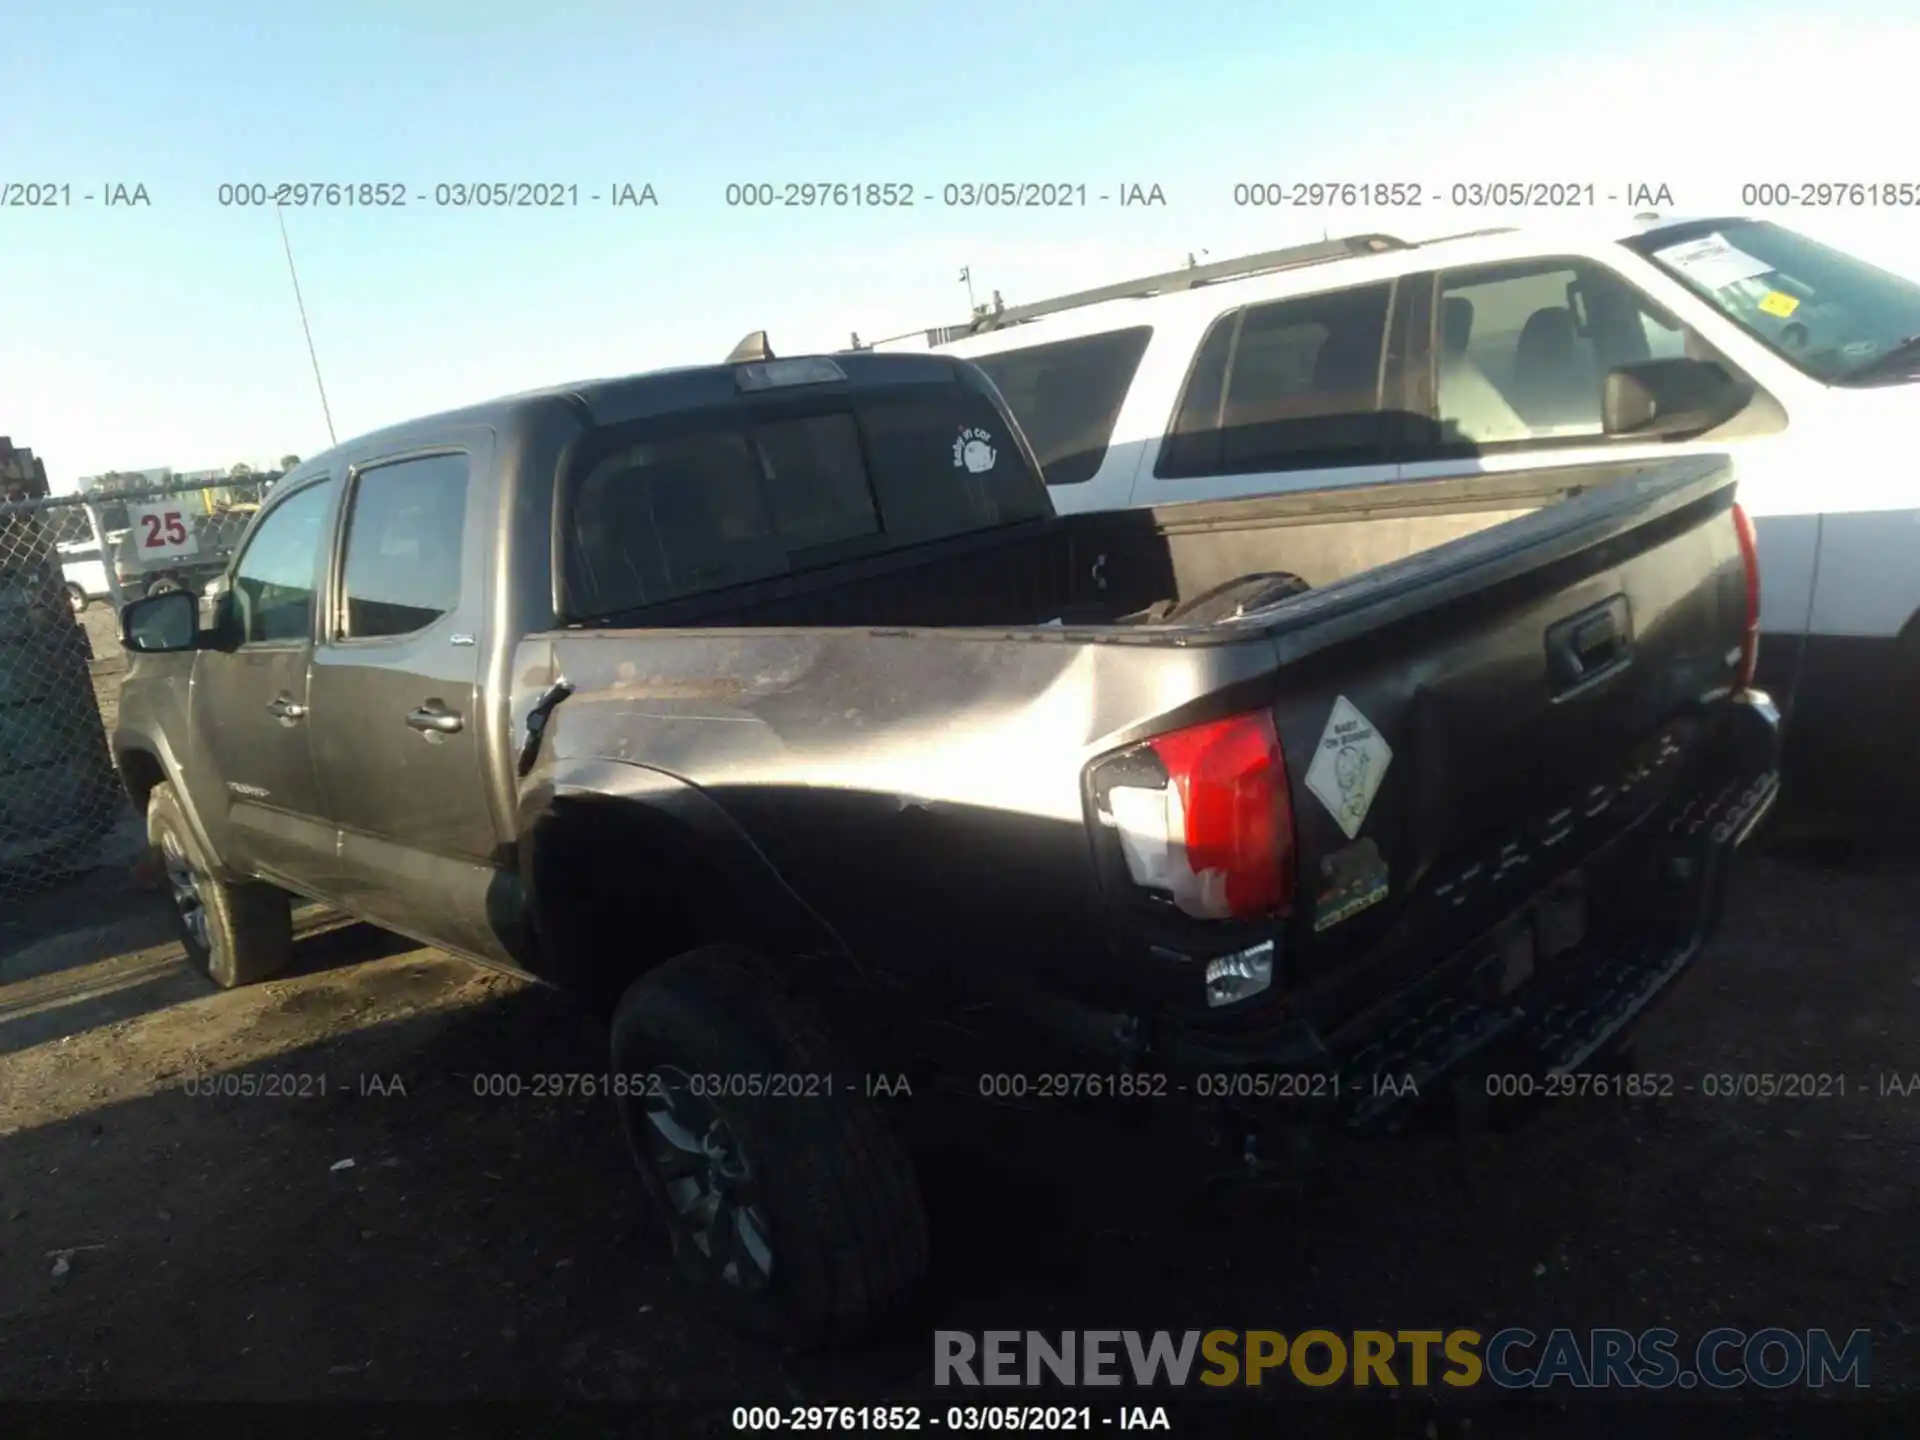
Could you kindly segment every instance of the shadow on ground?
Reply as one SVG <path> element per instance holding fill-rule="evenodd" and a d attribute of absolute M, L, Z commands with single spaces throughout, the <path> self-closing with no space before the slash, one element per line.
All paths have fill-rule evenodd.
<path fill-rule="evenodd" d="M 170 910 L 159 894 L 129 879 L 127 871 L 117 869 L 97 871 L 20 909 L 0 932 L 0 1056 L 208 997 L 212 987 L 187 963 Z M 306 906 L 295 911 L 296 948 L 289 978 L 354 964 L 415 948 L 412 943 L 352 922 L 319 906 Z"/>
<path fill-rule="evenodd" d="M 1910 1219 L 1920 1100 L 1874 1093 L 1875 1077 L 1920 1066 L 1920 904 L 1911 869 L 1825 870 L 1759 856 L 1741 874 L 1727 930 L 1695 975 L 1643 1032 L 1642 1066 L 1677 1077 L 1668 1101 L 1569 1100 L 1519 1134 L 1459 1142 L 1435 1135 L 1333 1152 L 1299 1189 L 1220 1192 L 1106 1116 L 1071 1125 L 897 1100 L 920 1149 L 937 1239 L 937 1279 L 925 1325 L 864 1355 L 803 1361 L 740 1343 L 687 1304 L 643 1213 L 607 1100 L 536 1093 L 538 1076 L 599 1072 L 603 1036 L 553 994 L 419 951 L 327 965 L 253 991 L 181 1002 L 231 1019 L 195 1052 L 164 1033 L 171 1011 L 0 1058 L 0 1083 L 78 1095 L 110 1061 L 119 1077 L 94 1104 L 41 1104 L 40 1118 L 0 1125 L 0 1394 L 54 1397 L 358 1398 L 642 1403 L 684 1433 L 723 1433 L 735 1404 L 928 1402 L 929 1328 L 1502 1328 L 1673 1326 L 1689 1339 L 1716 1325 L 1874 1331 L 1876 1391 L 1912 1393 L 1919 1247 Z M 1702 1076 L 1787 1071 L 1851 1076 L 1848 1095 L 1797 1101 L 1708 1098 Z M 1395 1417 L 1424 1413 L 1424 1401 L 1384 1403 Z M 1302 1393 L 1269 1386 L 1263 1409 Z"/>

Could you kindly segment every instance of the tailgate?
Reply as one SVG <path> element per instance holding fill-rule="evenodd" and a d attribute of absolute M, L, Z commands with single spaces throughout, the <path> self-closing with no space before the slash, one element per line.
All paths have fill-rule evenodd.
<path fill-rule="evenodd" d="M 1331 1029 L 1486 930 L 1661 802 L 1704 742 L 1703 712 L 1735 684 L 1747 606 L 1730 461 L 1712 455 L 1660 463 L 1547 509 L 1292 601 L 1273 635 L 1284 668 L 1277 717 L 1293 794 L 1300 889 L 1286 944 L 1286 983 L 1294 1004 L 1315 1025 Z"/>

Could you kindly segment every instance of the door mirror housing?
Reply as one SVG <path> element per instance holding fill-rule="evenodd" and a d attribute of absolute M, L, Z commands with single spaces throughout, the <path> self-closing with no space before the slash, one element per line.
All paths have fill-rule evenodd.
<path fill-rule="evenodd" d="M 202 648 L 198 597 L 188 591 L 173 591 L 128 602 L 122 612 L 122 637 L 124 647 L 131 652 L 143 654 L 184 652 Z"/>
<path fill-rule="evenodd" d="M 1604 434 L 1657 439 L 1694 437 L 1719 426 L 1737 416 L 1755 398 L 1753 387 L 1735 378 L 1718 362 L 1676 357 L 1621 366 L 1606 372 L 1603 392 L 1602 421 Z"/>

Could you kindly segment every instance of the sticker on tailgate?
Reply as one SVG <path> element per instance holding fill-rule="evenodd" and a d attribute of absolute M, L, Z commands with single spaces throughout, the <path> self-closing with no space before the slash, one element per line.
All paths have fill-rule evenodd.
<path fill-rule="evenodd" d="M 1306 787 L 1324 804 L 1349 840 L 1356 836 L 1379 789 L 1393 754 L 1390 747 L 1367 718 L 1343 695 L 1337 697 L 1306 775 Z"/>
<path fill-rule="evenodd" d="M 1316 901 L 1313 929 L 1317 932 L 1327 929 L 1381 902 L 1389 893 L 1388 868 L 1373 839 L 1368 837 L 1325 856 L 1320 864 L 1324 885 Z"/>

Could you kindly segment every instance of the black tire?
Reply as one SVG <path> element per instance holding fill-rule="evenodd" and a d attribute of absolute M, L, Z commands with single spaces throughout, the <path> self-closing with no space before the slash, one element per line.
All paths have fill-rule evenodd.
<path fill-rule="evenodd" d="M 261 882 L 232 883 L 217 878 L 193 836 L 171 782 L 163 782 L 152 791 L 147 806 L 148 839 L 160 864 L 168 901 L 190 961 L 216 985 L 226 989 L 263 980 L 285 968 L 291 959 L 292 932 L 291 901 L 286 892 Z"/>
<path fill-rule="evenodd" d="M 162 575 L 146 586 L 144 595 L 153 596 L 181 591 L 187 588 L 180 579 L 171 575 Z"/>
<path fill-rule="evenodd" d="M 785 984 L 776 967 L 738 945 L 711 945 L 683 954 L 635 981 L 619 1002 L 612 1024 L 613 1074 L 647 1078 L 646 1092 L 617 1098 L 627 1141 L 685 1278 L 729 1322 L 763 1339 L 812 1349 L 861 1339 L 914 1305 L 928 1269 L 928 1223 L 909 1153 L 854 1075 L 842 1065 L 821 1021 Z M 684 1211 L 688 1185 L 727 1195 L 725 1210 L 706 1217 Z M 669 1126 L 705 1137 L 704 1152 L 666 1139 Z M 728 1082 L 780 1088 L 779 1094 L 735 1095 Z M 753 1253 L 753 1236 L 771 1256 Z M 706 1129 L 702 1111 L 720 1127 Z"/>
<path fill-rule="evenodd" d="M 71 607 L 76 615 L 82 614 L 89 607 L 89 598 L 84 588 L 75 582 L 70 581 L 65 583 L 65 588 Z"/>

